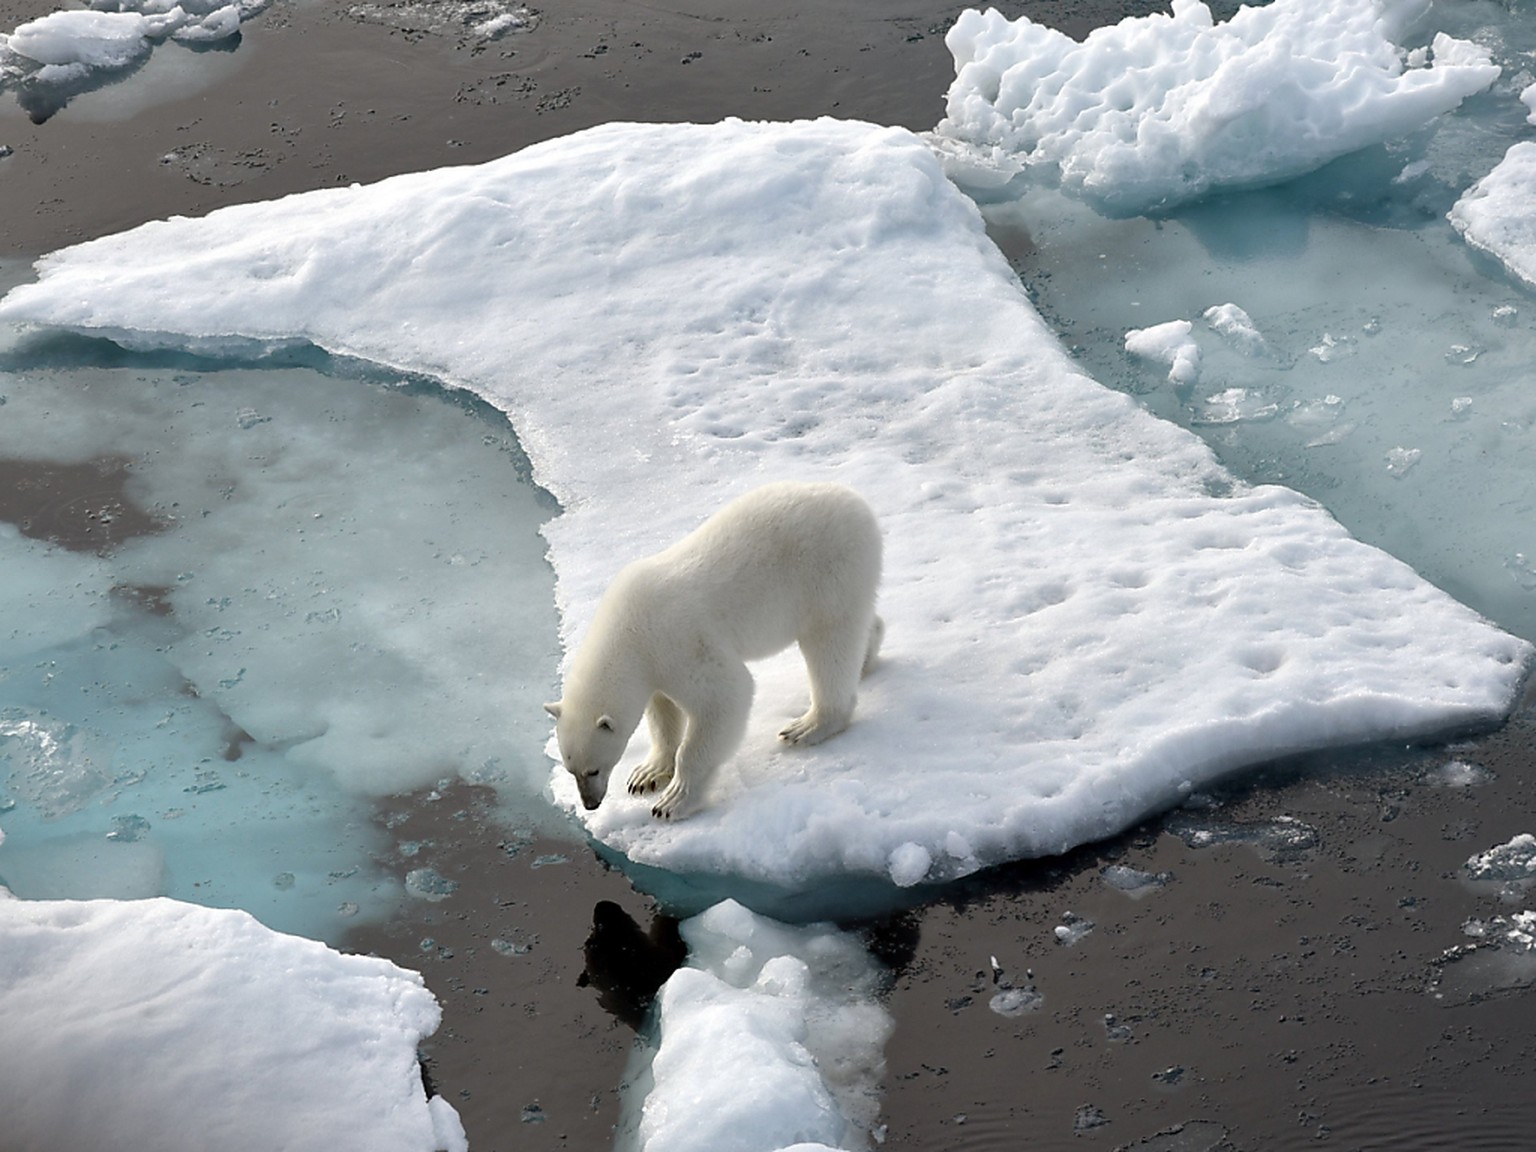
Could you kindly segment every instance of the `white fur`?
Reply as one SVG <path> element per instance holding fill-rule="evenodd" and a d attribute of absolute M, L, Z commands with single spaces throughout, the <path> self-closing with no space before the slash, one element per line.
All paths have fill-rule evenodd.
<path fill-rule="evenodd" d="M 595 809 L 606 793 L 608 778 L 644 713 L 649 719 L 652 753 L 629 777 L 629 792 L 640 794 L 662 789 L 652 811 L 659 818 L 683 817 L 715 771 L 738 747 L 746 727 L 755 684 L 745 665 L 798 643 L 809 671 L 811 708 L 779 733 L 789 743 L 814 744 L 840 733 L 851 722 L 860 678 L 874 663 L 884 631 L 874 606 L 881 565 L 881 537 L 873 512 L 860 496 L 839 484 L 781 482 L 759 488 L 729 504 L 687 537 L 661 553 L 632 563 L 618 574 L 603 597 L 567 678 L 562 701 L 545 707 L 557 718 L 557 737 L 565 767 L 575 776 L 585 807 Z"/>

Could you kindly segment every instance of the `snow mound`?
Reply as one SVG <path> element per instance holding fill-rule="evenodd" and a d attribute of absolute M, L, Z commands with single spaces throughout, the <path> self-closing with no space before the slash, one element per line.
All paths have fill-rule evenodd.
<path fill-rule="evenodd" d="M 1449 220 L 1469 245 L 1498 259 L 1510 273 L 1529 286 L 1536 287 L 1536 199 L 1531 195 L 1536 183 L 1536 142 L 1524 141 L 1512 145 L 1495 168 L 1465 192 L 1448 213 Z"/>
<path fill-rule="evenodd" d="M 209 909 L 165 899 L 142 901 L 21 901 L 0 889 L 0 1052 L 5 1054 L 0 1096 L 7 1149 L 69 1149 L 73 1152 L 133 1148 L 169 1152 L 367 1149 L 377 1152 L 459 1152 L 468 1146 L 456 1113 L 441 1097 L 426 1098 L 417 1061 L 416 1044 L 438 1026 L 440 1010 L 419 976 L 378 958 L 339 954 L 316 942 L 272 932 L 243 912 Z"/>
<path fill-rule="evenodd" d="M 1405 53 L 1394 41 L 1428 5 L 1350 0 L 1282 0 L 1260 7 L 1245 7 L 1220 24 L 1200 0 L 1174 0 L 1172 15 L 1155 14 L 1096 29 L 1081 42 L 1023 17 L 1011 22 L 994 9 L 964 11 L 945 37 L 957 68 L 938 135 L 979 148 L 998 168 L 1018 164 L 1047 173 L 1106 213 L 1127 215 L 1166 209 L 1221 187 L 1249 187 L 1275 183 L 1308 172 L 1341 155 L 1413 130 L 1492 84 L 1501 72 L 1483 48 L 1439 33 L 1429 49 Z"/>
<path fill-rule="evenodd" d="M 566 509 L 546 526 L 567 651 L 578 641 L 607 582 L 624 563 L 670 544 L 733 496 L 767 479 L 839 480 L 865 493 L 886 533 L 885 649 L 850 730 L 816 749 L 784 749 L 774 733 L 805 707 L 805 675 L 793 651 L 757 665 L 756 707 L 744 744 L 689 820 L 663 824 L 617 787 L 596 813 L 580 813 L 573 781 L 554 764 L 553 793 L 600 841 L 646 865 L 802 886 L 851 872 L 910 884 L 959 876 L 1004 859 L 1053 853 L 1117 832 L 1230 770 L 1295 750 L 1438 731 L 1504 714 L 1531 651 L 1435 589 L 1398 561 L 1351 538 L 1322 508 L 1286 489 L 1238 484 L 1198 439 L 1080 374 L 1031 306 L 971 203 L 947 181 L 931 149 L 907 131 L 825 120 L 801 124 L 607 125 L 477 167 L 440 170 L 147 225 L 45 257 L 39 280 L 0 302 L 0 318 L 104 333 L 128 343 L 216 348 L 300 339 L 472 388 L 512 416 L 538 479 Z M 641 735 L 618 772 L 644 758 Z M 482 626 L 501 625 L 493 602 Z"/>
<path fill-rule="evenodd" d="M 791 1147 L 863 1148 L 878 1113 L 884 1044 L 893 1023 L 876 999 L 881 973 L 857 940 L 826 925 L 792 927 L 767 920 L 728 900 L 684 923 L 681 930 L 690 947 L 689 966 L 676 971 L 659 993 L 660 1043 L 651 1065 L 653 1087 L 643 1103 L 636 1147 L 667 1152 L 774 1152 Z"/>

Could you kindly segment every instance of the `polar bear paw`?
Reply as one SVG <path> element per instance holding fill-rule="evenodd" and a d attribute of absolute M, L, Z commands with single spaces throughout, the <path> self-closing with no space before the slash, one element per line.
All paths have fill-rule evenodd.
<path fill-rule="evenodd" d="M 792 744 L 814 745 L 833 737 L 846 729 L 850 721 L 849 716 L 833 717 L 823 716 L 814 708 L 782 729 L 779 734 L 780 739 Z"/>
<path fill-rule="evenodd" d="M 627 788 L 630 795 L 643 795 L 654 791 L 670 782 L 674 774 L 674 768 L 672 762 L 655 759 L 649 759 L 635 768 L 628 779 Z"/>
<path fill-rule="evenodd" d="M 655 818 L 667 820 L 679 819 L 688 814 L 688 790 L 682 779 L 674 773 L 671 782 L 658 799 L 652 809 L 652 814 Z"/>

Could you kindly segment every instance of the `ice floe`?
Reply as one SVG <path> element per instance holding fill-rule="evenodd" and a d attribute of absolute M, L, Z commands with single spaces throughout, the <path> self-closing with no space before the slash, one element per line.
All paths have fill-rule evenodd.
<path fill-rule="evenodd" d="M 1471 246 L 1499 260 L 1511 274 L 1528 286 L 1536 286 L 1536 200 L 1531 193 L 1536 184 L 1536 142 L 1522 141 L 1511 146 L 1497 166 L 1463 194 L 1449 212 L 1450 222 Z"/>
<path fill-rule="evenodd" d="M 884 974 L 855 938 L 828 925 L 786 926 L 756 915 L 729 899 L 681 925 L 690 950 L 689 964 L 671 976 L 659 994 L 659 1042 L 643 1082 L 650 1081 L 630 1140 L 621 1139 L 618 1147 L 663 1152 L 771 1152 L 791 1148 L 864 1148 L 878 1115 L 884 1044 L 893 1024 L 876 998 Z"/>
<path fill-rule="evenodd" d="M 1320 507 L 1286 489 L 1236 483 L 1198 440 L 1080 374 L 1039 319 L 967 201 L 923 142 L 904 130 L 825 120 L 798 124 L 608 125 L 477 167 L 441 170 L 148 225 L 45 257 L 39 282 L 11 292 L 0 318 L 102 333 L 129 344 L 226 349 L 305 341 L 470 387 L 512 416 L 536 474 L 566 510 L 546 527 L 567 647 L 579 637 L 606 582 L 624 561 L 667 545 L 733 495 L 768 478 L 836 479 L 862 490 L 880 513 L 887 537 L 886 662 L 866 684 L 854 728 L 810 752 L 782 750 L 772 734 L 803 705 L 803 675 L 792 652 L 758 666 L 757 708 L 745 742 L 696 817 L 669 826 L 620 793 L 585 818 L 593 836 L 636 861 L 676 872 L 722 873 L 792 887 L 851 872 L 905 883 L 950 878 L 1007 858 L 1050 853 L 1114 833 L 1241 765 L 1304 748 L 1431 732 L 1501 716 L 1523 674 L 1530 650 L 1427 584 L 1403 564 L 1350 538 Z M 560 804 L 576 809 L 575 788 L 557 767 L 552 784 Z"/>
<path fill-rule="evenodd" d="M 12 89 L 35 120 L 45 120 L 76 94 L 92 88 L 142 64 L 157 46 L 171 40 L 194 47 L 224 42 L 237 35 L 243 21 L 266 7 L 270 0 L 92 0 L 87 8 L 58 10 L 18 25 L 10 34 L 0 34 L 0 90 Z"/>
<path fill-rule="evenodd" d="M 279 1148 L 323 1152 L 346 1147 L 383 1152 L 462 1152 L 468 1146 L 455 1109 L 440 1097 L 427 1098 L 418 1064 L 417 1043 L 436 1029 L 441 1012 L 420 976 L 378 958 L 342 955 L 319 943 L 273 932 L 242 911 L 208 909 L 166 899 L 143 901 L 32 901 L 16 899 L 0 887 L 0 1103 L 6 1148 L 57 1148 L 80 1152 L 126 1149 L 249 1152 Z"/>
<path fill-rule="evenodd" d="M 1093 30 L 1082 42 L 1024 17 L 1011 21 L 994 9 L 964 11 L 945 37 L 957 69 L 938 134 L 973 149 L 956 173 L 966 179 L 980 162 L 1005 173 L 1011 167 L 1039 170 L 1109 213 L 1130 214 L 1168 208 L 1217 188 L 1267 185 L 1302 174 L 1351 151 L 1408 133 L 1492 84 L 1501 72 L 1480 45 L 1441 34 L 1409 53 L 1399 46 L 1428 4 L 1353 0 L 1285 0 L 1240 10 L 1220 23 L 1200 0 L 1174 0 L 1171 15 L 1153 14 Z"/>

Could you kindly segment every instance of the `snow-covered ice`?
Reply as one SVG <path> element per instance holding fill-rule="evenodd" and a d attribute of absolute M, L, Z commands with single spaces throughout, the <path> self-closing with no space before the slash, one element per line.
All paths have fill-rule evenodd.
<path fill-rule="evenodd" d="M 866 684 L 854 728 L 812 752 L 780 750 L 772 733 L 804 703 L 794 654 L 759 665 L 757 708 L 745 744 L 695 818 L 659 825 L 643 803 L 615 794 L 586 823 L 597 838 L 642 864 L 799 886 L 848 872 L 911 880 L 924 853 L 928 881 L 1113 834 L 1224 772 L 1286 752 L 1493 720 L 1508 707 L 1530 651 L 1429 585 L 1403 564 L 1350 538 L 1320 507 L 1286 489 L 1237 483 L 1198 440 L 1080 374 L 1039 319 L 967 201 L 923 142 L 905 131 L 841 122 L 750 124 L 606 126 L 478 167 L 443 170 L 153 224 L 55 254 L 0 306 L 0 319 L 93 331 L 132 344 L 234 349 L 300 340 L 470 387 L 510 414 L 541 482 L 566 510 L 546 527 L 567 646 L 579 637 L 607 580 L 624 561 L 667 545 L 731 496 L 768 477 L 835 478 L 865 492 L 883 518 L 889 563 L 882 593 L 888 659 Z M 574 786 L 554 769 L 555 796 L 575 809 Z"/>
<path fill-rule="evenodd" d="M 143 901 L 36 901 L 15 899 L 0 887 L 0 1104 L 6 1149 L 66 1149 L 77 1152 L 151 1148 L 168 1152 L 368 1149 L 372 1152 L 462 1152 L 468 1145 L 453 1106 L 425 1093 L 415 1049 L 439 1025 L 439 1007 L 419 976 L 374 957 L 342 955 L 317 942 L 272 932 L 241 911 L 207 909 L 166 899 Z"/>
<path fill-rule="evenodd" d="M 657 1152 L 777 1152 L 782 1149 L 864 1149 L 878 1113 L 884 1044 L 893 1024 L 877 998 L 884 973 L 854 938 L 828 925 L 786 926 L 756 915 L 728 899 L 680 926 L 690 950 L 689 964 L 672 975 L 659 993 L 659 1041 L 647 1072 L 636 1084 L 648 1090 L 621 1148 Z"/>
<path fill-rule="evenodd" d="M 1536 287 L 1536 197 L 1531 194 L 1536 185 L 1536 142 L 1522 141 L 1512 145 L 1497 166 L 1465 192 L 1450 210 L 1449 219 L 1468 244 L 1498 259 L 1511 274 L 1528 286 Z"/>
<path fill-rule="evenodd" d="M 957 69 L 938 134 L 961 146 L 956 177 L 977 179 L 976 165 L 1037 171 L 1110 213 L 1129 214 L 1166 209 L 1219 188 L 1260 186 L 1290 179 L 1346 153 L 1407 133 L 1492 85 L 1501 72 L 1481 45 L 1441 33 L 1409 53 L 1400 45 L 1430 6 L 1417 0 L 1285 0 L 1240 10 L 1220 23 L 1200 0 L 1173 0 L 1172 15 L 1154 14 L 1095 29 L 1082 42 L 1024 17 L 1011 21 L 994 9 L 964 11 L 945 37 Z"/>

